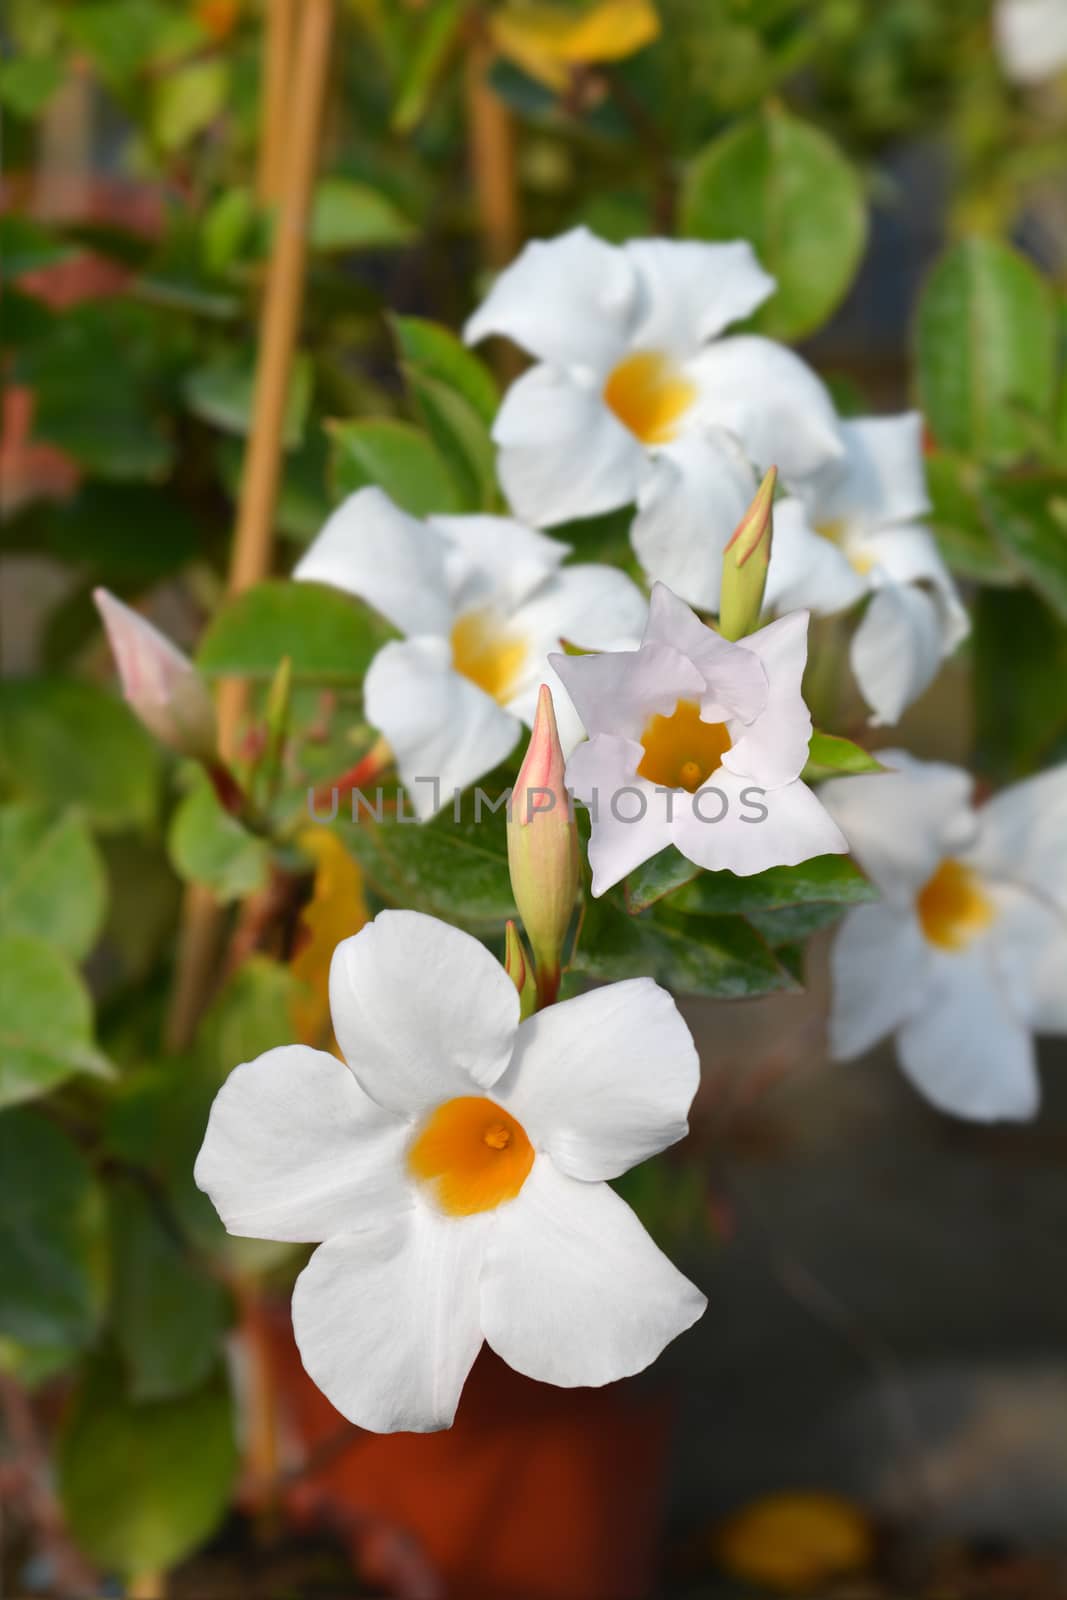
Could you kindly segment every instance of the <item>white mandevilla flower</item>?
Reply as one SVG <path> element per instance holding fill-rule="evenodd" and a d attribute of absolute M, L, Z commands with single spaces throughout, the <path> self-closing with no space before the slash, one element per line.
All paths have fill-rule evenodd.
<path fill-rule="evenodd" d="M 638 650 L 552 659 L 590 736 L 569 758 L 567 787 L 590 808 L 593 894 L 600 895 L 640 864 L 671 844 L 700 867 L 749 875 L 777 865 L 792 865 L 819 854 L 847 852 L 847 841 L 800 775 L 807 759 L 812 723 L 801 694 L 808 620 L 807 612 L 785 616 L 735 644 L 722 639 L 661 583 L 653 588 L 648 626 Z"/>
<path fill-rule="evenodd" d="M 387 911 L 335 950 L 330 977 L 332 1024 L 347 1062 L 302 1046 L 281 1047 L 235 1069 L 216 1098 L 194 1174 L 232 1234 L 287 1241 L 322 1242 L 295 1284 L 292 1312 L 296 1339 L 308 1373 L 343 1416 L 372 1431 L 429 1431 L 451 1425 L 465 1379 L 484 1341 L 516 1370 L 560 1386 L 602 1385 L 644 1368 L 703 1313 L 706 1298 L 677 1271 L 606 1181 L 683 1137 L 700 1069 L 691 1037 L 671 997 L 647 977 L 609 985 L 519 1021 L 519 994 L 501 966 L 469 935 L 417 912 Z"/>
<path fill-rule="evenodd" d="M 997 0 L 994 12 L 994 37 L 999 60 L 1006 76 L 1015 82 L 1025 85 L 1033 85 L 1054 77 L 1067 67 L 1067 0 Z"/>
<path fill-rule="evenodd" d="M 353 494 L 335 511 L 294 570 L 296 579 L 318 581 L 346 590 L 371 604 L 406 637 L 386 644 L 372 662 L 363 686 L 366 715 L 388 740 L 417 816 L 424 821 L 509 755 L 524 724 L 531 726 L 542 681 L 560 689 L 546 657 L 565 640 L 590 648 L 608 647 L 638 637 L 647 614 L 646 598 L 625 574 L 601 564 L 562 566 L 570 547 L 506 518 L 482 515 L 437 517 L 423 523 L 402 512 L 381 490 L 368 488 Z M 564 694 L 557 692 L 557 711 L 564 744 L 573 743 L 581 730 Z"/>
<path fill-rule="evenodd" d="M 915 412 L 894 417 L 858 419 L 840 424 L 847 458 L 813 480 L 802 498 L 788 499 L 775 506 L 775 530 L 766 594 L 767 605 L 783 612 L 804 606 L 822 615 L 837 613 L 870 596 L 866 612 L 850 643 L 850 665 L 876 724 L 893 724 L 934 678 L 943 660 L 969 632 L 969 621 L 953 581 L 922 518 L 930 511 L 922 455 L 922 418 Z"/>
<path fill-rule="evenodd" d="M 1027 1118 L 1040 1102 L 1032 1032 L 1067 1032 L 1067 765 L 1010 788 L 975 810 L 971 776 L 946 764 L 919 762 L 900 750 L 878 752 L 892 772 L 830 781 L 820 793 L 846 834 L 859 862 L 883 894 L 880 902 L 855 908 L 845 917 L 832 951 L 831 1051 L 836 1059 L 851 1059 L 893 1034 L 901 1067 L 913 1084 L 939 1108 L 972 1119 Z"/>
<path fill-rule="evenodd" d="M 778 466 L 783 482 L 800 483 L 843 451 L 829 393 L 804 362 L 783 346 L 757 335 L 720 336 L 725 328 L 753 312 L 774 290 L 774 280 L 761 269 L 749 244 L 637 239 L 617 248 L 580 227 L 553 240 L 531 242 L 502 274 L 464 329 L 470 343 L 494 333 L 509 336 L 539 363 L 513 383 L 494 422 L 501 483 L 517 514 L 535 525 L 550 526 L 637 502 L 632 543 L 649 577 L 665 581 L 691 603 L 716 609 L 723 544 L 751 500 L 756 483 L 749 462 Z"/>

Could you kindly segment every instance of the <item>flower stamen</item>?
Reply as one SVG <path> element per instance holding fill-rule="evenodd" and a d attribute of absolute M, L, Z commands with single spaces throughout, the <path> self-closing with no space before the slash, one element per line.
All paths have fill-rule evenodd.
<path fill-rule="evenodd" d="M 994 920 L 995 908 L 982 890 L 979 877 L 971 868 L 952 858 L 945 858 L 918 894 L 916 905 L 921 927 L 926 939 L 941 948 L 951 950 L 963 949 Z"/>
<path fill-rule="evenodd" d="M 723 756 L 733 745 L 725 724 L 704 722 L 700 716 L 700 708 L 695 701 L 680 700 L 670 715 L 655 714 L 648 721 L 643 732 L 641 742 L 644 753 L 636 773 L 661 787 L 674 789 L 681 788 L 694 794 L 721 765 Z"/>
<path fill-rule="evenodd" d="M 681 419 L 696 397 L 696 389 L 670 357 L 658 350 L 635 351 L 617 364 L 606 380 L 603 391 L 604 402 L 622 424 L 645 445 L 667 444 L 677 436 Z"/>
<path fill-rule="evenodd" d="M 532 1167 L 535 1153 L 523 1126 L 502 1107 L 484 1096 L 460 1096 L 440 1104 L 423 1122 L 408 1150 L 407 1163 L 410 1174 L 421 1184 L 439 1210 L 450 1216 L 463 1216 L 493 1209 L 518 1195 Z"/>
<path fill-rule="evenodd" d="M 526 641 L 509 632 L 492 610 L 482 609 L 466 612 L 455 621 L 451 633 L 451 641 L 454 669 L 499 703 L 506 703 L 512 696 L 527 655 Z"/>

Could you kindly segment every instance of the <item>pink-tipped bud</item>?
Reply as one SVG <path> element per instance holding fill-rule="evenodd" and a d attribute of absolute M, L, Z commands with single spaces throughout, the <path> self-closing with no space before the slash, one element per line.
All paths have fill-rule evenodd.
<path fill-rule="evenodd" d="M 188 658 L 154 626 L 104 588 L 96 588 L 93 597 L 107 633 L 126 699 L 141 722 L 160 742 L 181 755 L 211 763 L 216 761 L 217 727 L 214 704 L 206 683 Z"/>
<path fill-rule="evenodd" d="M 515 986 L 520 998 L 520 1019 L 524 1019 L 533 1013 L 537 1005 L 537 988 L 533 963 L 528 957 L 520 934 L 514 921 L 508 920 L 506 925 L 505 948 L 505 969 Z"/>
<path fill-rule="evenodd" d="M 725 549 L 719 621 L 719 631 L 725 639 L 738 640 L 758 628 L 768 571 L 773 533 L 773 502 L 778 470 L 772 466 L 766 474 L 753 500 Z"/>
<path fill-rule="evenodd" d="M 559 738 L 551 693 L 546 684 L 541 687 L 530 743 L 512 794 L 507 833 L 509 866 L 513 893 L 535 959 L 540 1004 L 548 1004 L 555 998 L 559 985 L 563 944 L 573 911 L 578 886 L 579 862 L 577 830 L 565 781 L 565 759 Z"/>

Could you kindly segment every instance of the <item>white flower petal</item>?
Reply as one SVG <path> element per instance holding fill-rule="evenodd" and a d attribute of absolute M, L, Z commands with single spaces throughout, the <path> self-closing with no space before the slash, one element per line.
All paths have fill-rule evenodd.
<path fill-rule="evenodd" d="M 928 951 L 914 914 L 882 903 L 856 906 L 847 913 L 835 937 L 831 954 L 832 997 L 829 1030 L 831 1056 L 837 1060 L 851 1060 L 894 1031 L 922 1005 L 928 976 Z"/>
<path fill-rule="evenodd" d="M 861 692 L 872 713 L 870 721 L 874 726 L 893 725 L 934 679 L 942 661 L 942 627 L 936 603 L 927 593 L 911 584 L 889 583 L 876 591 L 850 644 L 850 663 Z"/>
<path fill-rule="evenodd" d="M 872 529 L 884 524 L 904 522 L 924 516 L 930 509 L 923 459 L 923 418 L 915 411 L 893 416 L 842 420 L 839 425 L 846 452 L 846 458 L 820 504 L 820 514 L 825 520 L 854 519 Z"/>
<path fill-rule="evenodd" d="M 506 497 L 518 516 L 539 527 L 599 514 L 634 501 L 645 469 L 645 449 L 604 403 L 599 387 L 550 366 L 538 366 L 523 374 L 509 390 L 494 423 L 493 438 L 499 447 L 498 472 Z"/>
<path fill-rule="evenodd" d="M 194 1174 L 198 1186 L 207 1193 L 230 1234 L 294 1242 L 318 1242 L 339 1233 L 352 1233 L 410 1205 L 402 1168 L 406 1123 L 370 1100 L 347 1067 L 333 1056 L 298 1045 L 276 1048 L 232 1071 L 215 1098 Z"/>
<path fill-rule="evenodd" d="M 923 1007 L 902 1026 L 897 1035 L 898 1058 L 907 1077 L 938 1109 L 975 1120 L 1027 1119 L 1035 1115 L 1041 1095 L 1031 1032 L 1012 1010 L 992 966 L 984 940 L 966 950 L 946 954 L 930 951 L 931 970 Z"/>
<path fill-rule="evenodd" d="M 379 1104 L 407 1116 L 450 1098 L 490 1087 L 504 1071 L 512 1053 L 518 1022 L 518 995 L 502 967 L 475 938 L 436 919 L 410 910 L 381 911 L 371 924 L 336 947 L 330 970 L 330 1008 L 338 1044 L 362 1088 Z"/>
<path fill-rule="evenodd" d="M 448 633 L 451 618 L 444 574 L 443 540 L 432 528 L 401 511 L 380 489 L 367 487 L 349 496 L 333 513 L 294 569 L 295 580 L 322 582 L 362 598 L 405 634 Z"/>
<path fill-rule="evenodd" d="M 691 604 L 707 610 L 719 609 L 723 552 L 752 499 L 757 487 L 754 473 L 735 442 L 722 429 L 702 428 L 685 432 L 675 441 L 657 449 L 649 458 L 646 472 L 637 494 L 636 512 L 630 531 L 631 542 L 647 578 L 660 581 Z"/>
<path fill-rule="evenodd" d="M 1067 912 L 1067 764 L 1061 764 L 1031 779 L 1013 785 L 992 798 L 978 810 L 978 836 L 969 859 L 983 873 L 1022 884 Z"/>
<path fill-rule="evenodd" d="M 699 384 L 700 397 L 694 409 L 705 423 L 726 428 L 736 436 L 761 471 L 777 464 L 784 483 L 791 484 L 804 480 L 844 454 L 837 419 L 828 391 L 807 364 L 785 347 L 753 334 L 717 340 L 686 365 L 686 373 Z"/>
<path fill-rule="evenodd" d="M 549 659 L 566 687 L 590 737 L 603 732 L 638 741 L 651 714 L 671 714 L 680 698 L 700 699 L 706 690 L 704 676 L 685 655 L 672 647 L 656 643 L 645 643 L 636 651 L 621 651 L 579 656 L 553 655 Z"/>
<path fill-rule="evenodd" d="M 492 1214 L 446 1219 L 420 1204 L 389 1225 L 355 1236 L 339 1236 L 320 1246 L 296 1282 L 292 1302 L 293 1330 L 306 1371 L 338 1411 L 354 1425 L 376 1432 L 427 1432 L 451 1426 L 466 1377 L 482 1344 L 478 1286 Z"/>
<path fill-rule="evenodd" d="M 658 792 L 652 783 L 636 775 L 636 767 L 643 755 L 642 747 L 627 739 L 601 733 L 576 747 L 567 762 L 566 783 L 569 790 L 592 809 L 593 821 L 588 851 L 594 897 L 598 897 L 638 866 L 672 842 L 674 829 L 668 818 L 667 795 Z"/>
<path fill-rule="evenodd" d="M 644 642 L 669 646 L 687 657 L 704 676 L 707 687 L 701 698 L 701 712 L 704 721 L 724 721 L 734 717 L 748 724 L 759 716 L 768 704 L 768 679 L 759 652 L 744 647 L 750 642 L 731 643 L 701 621 L 685 603 L 663 583 L 653 585 Z"/>
<path fill-rule="evenodd" d="M 595 236 L 586 227 L 578 227 L 550 241 L 530 241 L 514 262 L 499 275 L 485 301 L 466 323 L 463 337 L 472 344 L 491 334 L 505 335 L 540 360 L 560 366 L 585 366 L 603 375 L 623 351 L 637 298 L 637 283 L 633 268 L 625 253 Z"/>
<path fill-rule="evenodd" d="M 836 779 L 820 784 L 819 796 L 844 832 L 860 865 L 891 904 L 908 908 L 945 857 L 962 855 L 973 845 L 979 826 L 970 802 L 974 782 L 966 771 L 943 763 L 919 761 L 899 749 L 878 750 L 878 759 L 889 771 Z"/>
<path fill-rule="evenodd" d="M 869 589 L 869 582 L 855 570 L 842 549 L 830 539 L 819 535 L 811 525 L 809 513 L 800 499 L 787 499 L 775 504 L 772 548 L 765 597 L 767 607 L 780 613 L 806 607 L 819 615 L 832 615 L 854 605 Z"/>
<path fill-rule="evenodd" d="M 688 1130 L 687 1114 L 699 1082 L 699 1062 L 690 1032 L 670 995 L 646 976 L 611 984 L 547 1008 L 521 1024 L 512 1065 L 494 1087 L 494 1096 L 517 1117 L 536 1146 L 546 1151 L 561 1172 L 582 1180 L 610 1179 L 681 1139 Z"/>
<path fill-rule="evenodd" d="M 740 777 L 722 767 L 695 796 L 678 795 L 672 841 L 687 858 L 707 870 L 729 870 L 740 876 L 749 876 L 775 866 L 795 865 L 820 854 L 847 852 L 847 840 L 811 789 L 799 780 L 773 790 L 764 790 L 748 778 Z"/>
<path fill-rule="evenodd" d="M 765 670 L 768 687 L 766 705 L 723 757 L 724 768 L 772 790 L 797 778 L 806 763 L 813 724 L 800 688 L 807 657 L 808 612 L 799 610 L 782 617 L 740 641 L 741 648 L 756 657 Z"/>
<path fill-rule="evenodd" d="M 871 576 L 875 586 L 888 579 L 890 584 L 928 583 L 940 613 L 942 655 L 948 655 L 970 632 L 970 622 L 953 579 L 942 559 L 929 529 L 922 526 L 902 525 L 864 534 L 859 544 L 865 557 L 875 564 Z"/>
<path fill-rule="evenodd" d="M 997 52 L 1006 76 L 1020 84 L 1033 85 L 1055 76 L 1067 62 L 1067 9 L 1061 0 L 997 0 L 994 10 L 994 34 Z"/>
<path fill-rule="evenodd" d="M 706 1297 L 678 1272 L 649 1237 L 631 1210 L 606 1184 L 584 1184 L 557 1171 L 549 1159 L 541 1157 L 515 1201 L 500 1209 L 486 1252 L 481 1291 L 482 1325 L 487 1342 L 513 1368 L 535 1379 L 565 1387 L 606 1384 L 644 1369 L 704 1312 Z"/>
<path fill-rule="evenodd" d="M 775 280 L 762 269 L 750 244 L 744 241 L 713 243 L 659 239 L 628 241 L 622 248 L 637 272 L 640 294 L 632 338 L 634 348 L 660 350 L 684 357 L 728 326 L 748 316 L 776 290 Z"/>
<path fill-rule="evenodd" d="M 997 912 L 985 935 L 991 957 L 1013 1011 L 1038 1032 L 1067 1033 L 1067 914 L 1049 901 L 1015 885 L 985 883 L 984 887 Z"/>
<path fill-rule="evenodd" d="M 502 761 L 513 748 L 522 728 L 518 720 L 476 685 L 452 670 L 450 644 L 444 639 L 420 638 L 387 643 L 375 657 L 365 679 L 364 700 L 367 719 L 388 739 L 416 815 L 423 822 L 452 801 L 453 790 L 463 790 Z"/>
<path fill-rule="evenodd" d="M 494 605 L 509 614 L 551 576 L 570 552 L 569 546 L 510 518 L 487 515 L 435 516 L 430 525 L 445 535 L 445 570 L 452 608 L 456 613 L 479 606 Z"/>

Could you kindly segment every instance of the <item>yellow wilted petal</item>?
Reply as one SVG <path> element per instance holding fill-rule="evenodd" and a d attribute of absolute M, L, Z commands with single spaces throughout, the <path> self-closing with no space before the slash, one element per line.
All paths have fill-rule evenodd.
<path fill-rule="evenodd" d="M 292 1021 L 296 1036 L 305 1044 L 321 1048 L 325 1040 L 337 1052 L 330 1029 L 328 980 L 331 961 L 336 944 L 359 931 L 371 918 L 365 898 L 362 872 L 335 832 L 326 827 L 304 829 L 299 838 L 300 847 L 314 859 L 316 867 L 312 897 L 301 914 L 302 941 L 289 966 L 301 985 L 292 1003 Z"/>
<path fill-rule="evenodd" d="M 498 10 L 491 19 L 491 37 L 498 51 L 515 62 L 530 75 L 557 91 L 566 85 L 571 67 L 625 59 L 657 37 L 661 29 L 660 19 L 653 0 L 597 0 L 583 12 L 536 1 Z"/>
<path fill-rule="evenodd" d="M 719 1565 L 744 1582 L 783 1593 L 798 1594 L 821 1589 L 827 1582 L 844 1574 L 862 1571 L 870 1565 L 874 1551 L 873 1533 L 868 1519 L 859 1508 L 836 1496 L 819 1492 L 797 1491 L 771 1495 L 749 1503 L 720 1528 L 714 1544 Z"/>

